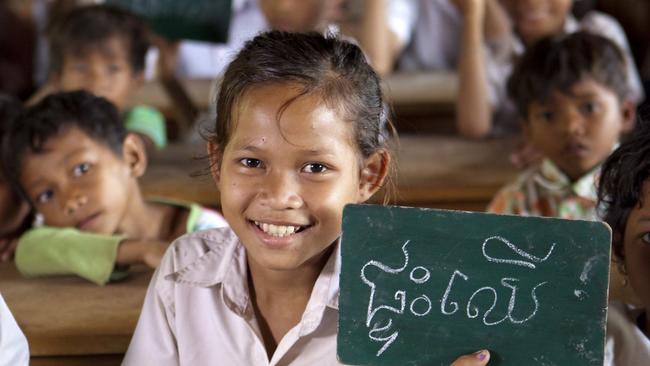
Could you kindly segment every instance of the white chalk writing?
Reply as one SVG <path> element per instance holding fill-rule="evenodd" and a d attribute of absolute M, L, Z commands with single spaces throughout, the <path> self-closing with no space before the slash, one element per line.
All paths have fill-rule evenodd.
<path fill-rule="evenodd" d="M 518 325 L 526 323 L 535 317 L 539 310 L 540 306 L 536 291 L 548 283 L 545 281 L 539 282 L 530 291 L 530 297 L 534 306 L 530 309 L 523 311 L 527 316 L 514 316 L 520 290 L 519 279 L 514 277 L 504 277 L 499 280 L 500 287 L 488 286 L 481 286 L 470 295 L 464 307 L 464 311 L 459 312 L 462 301 L 455 292 L 462 293 L 453 289 L 459 286 L 467 287 L 473 283 L 470 277 L 456 268 L 451 275 L 440 300 L 440 314 L 447 316 L 465 316 L 469 319 L 479 318 L 484 326 L 495 326 L 504 322 Z M 384 274 L 399 275 L 409 267 L 409 251 L 407 247 L 411 240 L 406 240 L 401 247 L 403 258 L 400 267 L 392 267 L 375 260 L 368 261 L 361 269 L 361 279 L 370 289 L 365 325 L 369 330 L 369 339 L 382 345 L 375 355 L 381 356 L 399 336 L 399 331 L 394 329 L 394 316 L 402 316 L 407 312 L 416 317 L 424 317 L 431 313 L 433 305 L 430 297 L 426 294 L 408 295 L 405 289 L 398 290 L 393 293 L 394 304 L 376 304 L 377 284 L 369 279 L 367 271 L 371 267 L 381 270 Z M 484 240 L 481 246 L 483 256 L 488 262 L 518 266 L 535 270 L 540 263 L 546 262 L 552 254 L 556 244 L 552 243 L 545 256 L 539 257 L 528 253 L 501 236 L 493 236 Z M 415 266 L 408 272 L 409 280 L 416 285 L 426 284 L 431 277 L 431 271 L 424 266 Z M 487 246 L 499 244 L 503 244 L 523 259 L 509 259 L 487 254 Z M 495 319 L 491 315 L 499 303 L 499 291 L 508 290 L 509 294 L 505 316 Z M 374 320 L 379 311 L 390 313 L 386 321 Z M 479 304 L 484 304 L 485 296 L 492 300 L 486 309 L 481 309 Z M 522 315 L 522 310 L 517 310 L 517 314 Z"/>

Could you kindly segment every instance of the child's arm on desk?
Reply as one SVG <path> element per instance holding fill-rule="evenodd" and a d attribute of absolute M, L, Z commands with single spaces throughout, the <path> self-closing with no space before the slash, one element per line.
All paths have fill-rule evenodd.
<path fill-rule="evenodd" d="M 168 244 L 156 241 L 147 242 L 127 239 L 126 237 L 117 235 L 103 235 L 81 231 L 71 228 L 41 227 L 27 231 L 19 240 L 15 258 L 16 266 L 21 273 L 26 276 L 65 275 L 74 274 L 100 285 L 106 284 L 110 279 L 117 264 L 125 265 L 139 263 L 144 263 L 152 267 L 156 266 Z"/>

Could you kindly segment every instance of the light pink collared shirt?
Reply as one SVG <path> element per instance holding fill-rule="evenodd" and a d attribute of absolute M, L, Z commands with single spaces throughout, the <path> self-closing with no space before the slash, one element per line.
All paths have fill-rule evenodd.
<path fill-rule="evenodd" d="M 246 253 L 244 247 L 230 228 L 220 228 L 188 234 L 176 240 L 168 250 L 152 279 L 134 335 L 122 365 L 160 365 L 341 365 L 336 358 L 336 343 L 340 264 L 338 247 L 327 262 L 316 282 L 301 321 L 282 338 L 272 358 L 268 358 L 254 313 L 248 289 Z"/>

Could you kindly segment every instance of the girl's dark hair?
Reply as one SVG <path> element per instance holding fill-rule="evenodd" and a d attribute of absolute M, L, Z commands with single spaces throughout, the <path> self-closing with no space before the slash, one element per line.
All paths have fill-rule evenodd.
<path fill-rule="evenodd" d="M 246 93 L 257 87 L 274 84 L 289 84 L 299 87 L 299 95 L 285 102 L 278 112 L 278 117 L 295 100 L 306 95 L 316 94 L 322 98 L 327 107 L 340 112 L 343 118 L 354 125 L 355 139 L 362 157 L 366 158 L 379 150 L 390 151 L 389 141 L 396 138 L 396 132 L 388 117 L 388 109 L 384 101 L 379 77 L 368 63 L 364 54 L 358 46 L 331 35 L 324 35 L 315 32 L 307 33 L 292 33 L 277 31 L 270 31 L 259 35 L 247 42 L 226 70 L 218 92 L 216 104 L 217 111 L 216 126 L 208 140 L 217 145 L 221 154 L 230 139 L 234 123 L 233 118 L 235 107 Z"/>
<path fill-rule="evenodd" d="M 508 95 L 515 102 L 519 116 L 524 120 L 528 120 L 528 109 L 533 102 L 546 102 L 553 92 L 557 91 L 570 96 L 572 87 L 577 83 L 588 78 L 593 80 L 609 89 L 617 95 L 620 101 L 629 97 L 628 77 L 625 56 L 617 45 L 606 37 L 586 32 L 576 32 L 566 35 L 556 35 L 543 38 L 530 47 L 516 64 L 507 84 Z"/>
<path fill-rule="evenodd" d="M 11 125 L 21 112 L 23 108 L 20 102 L 12 96 L 4 94 L 0 94 L 0 151 L 3 145 L 8 144 L 8 138 L 5 136 Z M 0 182 L 5 181 L 8 175 L 4 165 L 0 161 Z"/>
<path fill-rule="evenodd" d="M 90 50 L 103 47 L 106 40 L 116 36 L 121 38 L 126 44 L 129 63 L 134 73 L 138 73 L 144 71 L 146 54 L 149 47 L 147 28 L 141 19 L 125 10 L 116 7 L 104 5 L 90 5 L 77 7 L 67 12 L 49 25 L 47 30 L 50 50 L 50 72 L 60 73 L 65 55 L 81 55 Z"/>
<path fill-rule="evenodd" d="M 2 160 L 12 181 L 18 182 L 21 172 L 22 161 L 26 153 L 41 153 L 49 139 L 70 128 L 78 128 L 94 140 L 109 147 L 117 156 L 121 156 L 122 145 L 127 133 L 118 111 L 114 105 L 104 98 L 95 96 L 85 91 L 75 91 L 51 94 L 35 105 L 26 109 L 9 128 L 6 132 L 5 142 L 2 147 Z"/>
<path fill-rule="evenodd" d="M 633 132 L 629 136 L 608 158 L 602 165 L 598 189 L 599 207 L 601 207 L 603 220 L 609 224 L 613 232 L 613 252 L 619 259 L 623 257 L 623 243 L 626 224 L 631 210 L 643 203 L 643 184 L 650 176 L 650 121 L 640 121 Z"/>

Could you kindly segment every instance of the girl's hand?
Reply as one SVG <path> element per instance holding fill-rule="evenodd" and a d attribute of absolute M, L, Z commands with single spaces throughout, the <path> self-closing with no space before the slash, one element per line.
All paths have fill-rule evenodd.
<path fill-rule="evenodd" d="M 490 358 L 490 353 L 486 350 L 482 350 L 473 354 L 462 356 L 454 361 L 450 366 L 482 366 L 487 365 Z"/>

